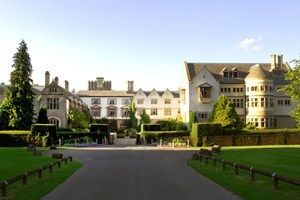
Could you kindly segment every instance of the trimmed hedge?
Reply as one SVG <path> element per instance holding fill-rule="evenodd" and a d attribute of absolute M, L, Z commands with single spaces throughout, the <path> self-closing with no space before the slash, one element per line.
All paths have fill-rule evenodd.
<path fill-rule="evenodd" d="M 42 145 L 45 146 L 49 146 L 53 144 L 57 144 L 58 143 L 57 140 L 56 125 L 52 124 L 32 124 L 31 128 L 31 132 L 33 136 L 38 137 L 42 137 L 43 139 L 44 140 Z"/>
<path fill-rule="evenodd" d="M 157 138 L 166 138 L 183 137 L 188 136 L 189 138 L 190 134 L 188 131 L 144 131 L 146 132 L 141 132 L 140 136 L 141 135 L 143 137 L 152 139 Z"/>
<path fill-rule="evenodd" d="M 161 131 L 161 125 L 159 124 L 142 124 L 141 127 L 141 132 L 150 131 Z"/>
<path fill-rule="evenodd" d="M 214 135 L 218 135 L 222 134 L 222 125 L 218 123 L 211 123 L 207 122 L 209 123 L 194 123 L 192 124 L 191 137 L 191 145 L 193 146 L 197 146 L 202 145 L 204 141 L 202 141 L 203 137 L 208 136 Z"/>
<path fill-rule="evenodd" d="M 30 131 L 0 131 L 0 146 L 5 147 L 21 147 L 28 146 L 29 142 L 27 141 L 31 139 L 29 138 L 32 137 L 30 133 Z"/>

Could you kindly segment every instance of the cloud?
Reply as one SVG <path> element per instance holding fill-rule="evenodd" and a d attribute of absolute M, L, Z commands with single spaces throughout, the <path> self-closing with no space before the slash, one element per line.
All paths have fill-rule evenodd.
<path fill-rule="evenodd" d="M 258 50 L 262 48 L 262 46 L 258 45 L 258 41 L 262 41 L 263 38 L 260 36 L 256 38 L 247 38 L 240 42 L 239 45 L 240 48 L 246 51 L 247 50 Z"/>

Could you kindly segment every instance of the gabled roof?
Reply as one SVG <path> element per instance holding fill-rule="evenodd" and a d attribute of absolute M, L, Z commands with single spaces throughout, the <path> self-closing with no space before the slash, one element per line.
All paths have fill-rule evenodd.
<path fill-rule="evenodd" d="M 48 88 L 55 87 L 60 89 L 65 97 L 68 99 L 73 99 L 78 101 L 82 101 L 80 97 L 79 96 L 75 94 L 60 86 L 53 81 L 52 83 L 45 87 L 42 91 L 42 93 L 44 93 L 48 94 L 48 91 L 46 91 Z"/>
<path fill-rule="evenodd" d="M 258 63 L 192 63 L 184 62 L 188 80 L 192 81 L 197 74 L 205 67 L 215 78 L 218 81 L 223 84 L 237 84 L 244 83 L 244 79 L 248 74 L 251 67 L 257 64 Z M 230 77 L 228 78 L 223 77 L 222 73 L 225 68 L 229 71 L 236 70 L 239 72 L 239 77 L 237 78 Z M 259 65 L 263 70 L 268 72 L 271 71 L 271 64 L 269 63 L 259 63 Z M 289 67 L 286 63 L 283 63 L 283 71 L 287 71 Z"/>

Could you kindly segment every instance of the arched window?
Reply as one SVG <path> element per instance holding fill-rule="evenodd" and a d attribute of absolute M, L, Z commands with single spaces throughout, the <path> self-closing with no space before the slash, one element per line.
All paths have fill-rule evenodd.
<path fill-rule="evenodd" d="M 49 123 L 52 124 L 57 125 L 55 126 L 59 127 L 59 120 L 55 118 L 49 118 Z"/>

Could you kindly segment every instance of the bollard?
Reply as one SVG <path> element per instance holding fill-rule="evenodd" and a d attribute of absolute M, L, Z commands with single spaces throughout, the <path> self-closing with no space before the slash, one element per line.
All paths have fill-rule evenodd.
<path fill-rule="evenodd" d="M 162 147 L 162 138 L 160 138 L 160 147 Z"/>
<path fill-rule="evenodd" d="M 43 168 L 41 166 L 38 172 L 38 178 L 42 178 L 42 172 Z"/>
<path fill-rule="evenodd" d="M 187 147 L 189 147 L 189 139 L 187 139 Z"/>
<path fill-rule="evenodd" d="M 75 139 L 75 147 L 77 147 L 77 139 Z"/>
<path fill-rule="evenodd" d="M 53 170 L 53 166 L 52 162 L 49 166 L 49 171 L 51 174 Z"/>

